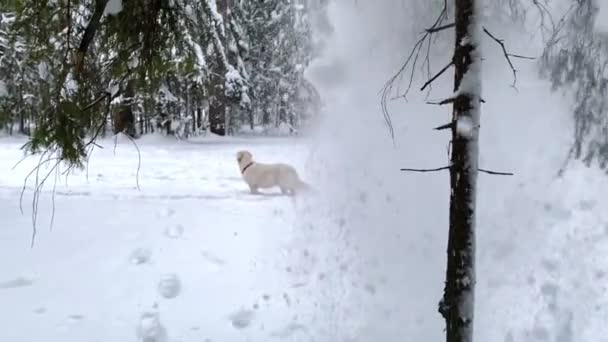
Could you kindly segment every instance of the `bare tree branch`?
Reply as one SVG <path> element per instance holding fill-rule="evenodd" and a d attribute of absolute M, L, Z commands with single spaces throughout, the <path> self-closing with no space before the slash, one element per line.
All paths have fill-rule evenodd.
<path fill-rule="evenodd" d="M 432 81 L 433 82 L 444 73 L 452 66 L 454 65 L 453 61 L 451 61 L 434 76 L 430 79 L 421 87 L 420 91 L 423 91 L 426 87 L 431 85 Z"/>
<path fill-rule="evenodd" d="M 406 98 L 410 90 L 412 85 L 416 66 L 420 53 L 425 41 L 431 39 L 434 30 L 438 29 L 447 18 L 447 0 L 444 0 L 444 7 L 432 26 L 428 30 L 424 32 L 422 36 L 413 47 L 405 61 L 399 69 L 384 85 L 380 91 L 381 95 L 381 107 L 384 118 L 388 126 L 391 137 L 394 141 L 394 131 L 387 104 L 391 98 Z M 411 64 L 411 69 L 409 82 L 407 88 L 404 93 L 397 97 L 391 96 L 391 93 L 400 82 L 406 70 Z M 430 67 L 430 41 L 427 50 L 427 55 L 423 64 L 423 68 L 426 63 L 428 70 Z M 428 72 L 430 78 L 430 70 Z"/>
<path fill-rule="evenodd" d="M 456 99 L 456 97 L 451 97 L 453 98 L 448 98 L 438 102 L 428 101 L 425 103 L 432 105 L 444 105 L 453 103 Z"/>
<path fill-rule="evenodd" d="M 421 169 L 405 168 L 401 168 L 400 171 L 415 172 L 423 173 L 430 172 L 435 172 L 439 171 L 448 170 L 452 167 L 448 165 L 449 166 L 437 167 L 439 168 Z M 515 173 L 507 172 L 501 172 L 478 168 L 477 170 L 480 172 L 492 175 L 513 176 L 514 174 Z"/>
<path fill-rule="evenodd" d="M 503 39 L 500 39 L 493 35 L 490 31 L 483 27 L 483 31 L 492 39 L 498 44 L 499 44 L 508 63 L 512 71 L 513 77 L 513 82 L 511 86 L 516 89 L 517 75 L 517 71 L 514 66 L 511 60 L 511 57 L 526 59 L 535 59 L 532 57 L 528 57 L 520 55 L 510 54 L 507 50 Z"/>
<path fill-rule="evenodd" d="M 481 172 L 492 175 L 498 175 L 509 176 L 513 176 L 514 174 L 515 173 L 507 172 L 501 172 L 484 169 L 478 168 L 478 171 Z"/>
<path fill-rule="evenodd" d="M 448 29 L 455 27 L 455 23 L 451 23 L 449 24 L 448 24 L 436 27 L 432 27 L 428 29 L 424 30 L 428 33 L 435 33 Z"/>
<path fill-rule="evenodd" d="M 439 126 L 434 128 L 434 130 L 442 130 L 451 129 L 453 126 L 454 125 L 453 122 L 450 122 L 450 123 Z"/>
<path fill-rule="evenodd" d="M 534 60 L 537 58 L 535 57 L 525 56 L 521 55 L 513 54 L 507 54 L 511 57 L 523 59 Z"/>
<path fill-rule="evenodd" d="M 447 170 L 451 168 L 451 166 L 445 166 L 443 167 L 436 168 L 430 169 L 419 169 L 405 168 L 401 168 L 400 171 L 417 172 L 423 173 L 430 172 L 435 172 L 445 170 Z"/>

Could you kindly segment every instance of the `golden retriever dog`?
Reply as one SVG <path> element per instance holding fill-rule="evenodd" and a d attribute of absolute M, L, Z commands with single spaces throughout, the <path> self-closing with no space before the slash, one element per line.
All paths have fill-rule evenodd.
<path fill-rule="evenodd" d="M 283 194 L 294 195 L 303 190 L 311 190 L 310 186 L 300 179 L 294 167 L 290 165 L 281 163 L 269 164 L 259 163 L 253 160 L 253 156 L 251 152 L 244 150 L 237 152 L 236 157 L 242 177 L 249 187 L 252 194 L 258 194 L 260 189 L 266 189 L 275 187 L 279 187 Z"/>

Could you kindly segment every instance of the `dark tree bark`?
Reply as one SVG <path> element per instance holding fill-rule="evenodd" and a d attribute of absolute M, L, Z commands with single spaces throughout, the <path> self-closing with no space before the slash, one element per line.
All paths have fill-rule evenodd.
<path fill-rule="evenodd" d="M 250 128 L 253 131 L 255 127 L 254 114 L 253 109 L 250 108 L 248 111 L 248 117 Z"/>
<path fill-rule="evenodd" d="M 224 93 L 225 74 L 226 70 L 219 66 L 217 66 L 214 73 L 211 75 L 210 79 L 211 85 L 209 101 L 209 132 L 222 136 L 226 135 L 226 97 Z"/>
<path fill-rule="evenodd" d="M 89 22 L 86 27 L 81 41 L 78 47 L 77 51 L 77 55 L 76 70 L 80 73 L 82 70 L 85 57 L 89 47 L 94 38 L 97 31 L 104 12 L 106 6 L 109 0 L 96 0 L 93 14 Z"/>
<path fill-rule="evenodd" d="M 225 93 L 226 74 L 228 70 L 226 51 L 226 37 L 224 33 L 227 28 L 226 23 L 228 19 L 227 16 L 229 5 L 229 0 L 216 0 L 217 10 L 223 18 L 223 23 L 215 20 L 211 12 L 211 8 L 206 8 L 209 17 L 212 18 L 213 25 L 212 29 L 216 31 L 218 40 L 214 38 L 213 42 L 216 52 L 214 58 L 210 80 L 211 86 L 209 100 L 209 125 L 210 132 L 222 136 L 226 135 L 226 113 L 228 108 L 227 97 Z"/>
<path fill-rule="evenodd" d="M 196 111 L 196 117 L 197 115 L 196 122 L 196 126 L 198 129 L 202 129 L 203 128 L 202 125 L 203 116 L 201 107 L 199 106 L 197 106 Z"/>
<path fill-rule="evenodd" d="M 455 0 L 455 26 L 456 36 L 453 60 L 455 68 L 455 77 L 453 105 L 450 180 L 451 190 L 450 201 L 446 280 L 443 298 L 439 309 L 446 322 L 446 341 L 451 342 L 471 342 L 473 338 L 475 268 L 475 201 L 478 164 L 478 133 L 481 97 L 481 86 L 479 41 L 480 29 L 476 16 L 476 0 Z"/>
<path fill-rule="evenodd" d="M 119 109 L 114 116 L 114 128 L 113 133 L 116 134 L 122 132 L 132 137 L 136 137 L 135 126 L 135 116 L 132 109 L 133 97 L 135 96 L 134 81 L 130 79 L 127 84 L 126 88 L 124 92 L 124 100 Z"/>

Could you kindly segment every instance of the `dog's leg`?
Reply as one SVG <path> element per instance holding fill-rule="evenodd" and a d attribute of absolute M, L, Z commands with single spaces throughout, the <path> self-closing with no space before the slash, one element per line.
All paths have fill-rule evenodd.
<path fill-rule="evenodd" d="M 250 187 L 250 190 L 251 194 L 259 194 L 259 192 L 257 186 L 253 185 L 248 186 Z"/>
<path fill-rule="evenodd" d="M 286 195 L 290 192 L 289 191 L 287 188 L 281 187 L 280 187 L 281 193 L 285 195 Z"/>

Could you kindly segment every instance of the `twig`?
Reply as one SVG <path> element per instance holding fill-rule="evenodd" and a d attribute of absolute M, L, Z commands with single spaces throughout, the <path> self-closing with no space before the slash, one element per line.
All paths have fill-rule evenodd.
<path fill-rule="evenodd" d="M 107 98 L 111 96 L 111 94 L 109 93 L 105 93 L 99 97 L 92 102 L 88 105 L 81 109 L 81 111 L 86 111 L 94 107 L 102 101 Z"/>
<path fill-rule="evenodd" d="M 442 25 L 444 26 L 432 27 L 431 28 L 424 30 L 428 33 L 436 33 L 450 28 L 455 27 L 455 23 L 449 23 L 451 24 Z"/>
<path fill-rule="evenodd" d="M 56 198 L 56 187 L 59 175 L 59 168 L 56 168 L 55 173 L 55 177 L 53 185 L 52 194 L 52 207 L 51 220 L 49 228 L 49 232 L 53 230 L 55 217 L 56 207 L 55 196 Z"/>
<path fill-rule="evenodd" d="M 30 157 L 34 155 L 35 154 L 26 154 L 23 158 L 18 161 L 11 169 L 12 170 L 13 170 L 24 161 Z"/>
<path fill-rule="evenodd" d="M 53 166 L 43 179 L 39 183 L 37 178 L 37 185 L 34 191 L 34 198 L 32 202 L 32 216 L 33 230 L 32 235 L 31 248 L 33 248 L 37 231 L 37 220 L 38 216 L 39 200 L 42 190 L 42 188 L 52 173 L 57 170 L 62 160 L 60 158 Z M 54 221 L 54 209 L 52 219 Z M 53 200 L 53 209 L 54 207 L 54 198 Z"/>
<path fill-rule="evenodd" d="M 444 100 L 437 102 L 427 101 L 426 103 L 430 105 L 443 105 L 450 104 L 454 102 L 455 102 L 456 98 L 454 97 L 452 98 L 444 99 Z"/>
<path fill-rule="evenodd" d="M 426 82 L 425 83 L 421 88 L 420 91 L 422 91 L 439 77 L 452 66 L 454 65 L 453 61 L 451 61 L 434 76 Z"/>
<path fill-rule="evenodd" d="M 406 97 L 410 90 L 413 82 L 414 74 L 419 55 L 424 43 L 427 39 L 431 39 L 434 30 L 440 27 L 440 26 L 447 17 L 447 0 L 444 0 L 444 7 L 432 26 L 428 30 L 424 32 L 422 36 L 413 47 L 405 61 L 399 69 L 384 85 L 380 91 L 381 95 L 381 107 L 384 118 L 389 128 L 389 132 L 394 143 L 394 130 L 388 109 L 387 101 L 391 98 L 390 94 L 395 86 L 395 84 L 400 82 L 403 76 L 405 71 L 411 63 L 411 71 L 408 86 L 404 93 L 400 97 L 406 98 Z M 427 64 L 427 68 L 430 68 L 430 63 L 429 59 L 430 51 L 430 42 L 427 51 L 427 56 L 423 65 Z"/>
<path fill-rule="evenodd" d="M 535 59 L 532 57 L 527 57 L 508 53 L 508 52 L 504 43 L 504 40 L 496 37 L 491 33 L 484 27 L 483 26 L 483 31 L 492 39 L 498 44 L 499 44 L 508 63 L 512 71 L 513 77 L 513 82 L 511 86 L 516 89 L 517 75 L 517 71 L 514 66 L 512 62 L 510 57 L 513 57 L 527 59 Z"/>
<path fill-rule="evenodd" d="M 423 173 L 430 172 L 435 172 L 449 169 L 452 167 L 450 166 L 443 166 L 445 167 L 441 167 L 432 169 L 419 169 L 405 168 L 401 168 L 400 171 L 419 172 Z"/>
<path fill-rule="evenodd" d="M 453 122 L 452 122 L 445 124 L 434 128 L 433 130 L 443 130 L 450 129 L 454 126 Z"/>
<path fill-rule="evenodd" d="M 523 59 L 533 60 L 537 59 L 536 57 L 524 56 L 523 55 L 511 54 L 509 53 L 508 55 L 511 57 Z"/>
<path fill-rule="evenodd" d="M 492 175 L 498 175 L 509 176 L 513 176 L 514 174 L 515 173 L 507 172 L 501 172 L 493 171 L 485 169 L 478 168 L 478 171 L 484 173 L 486 173 Z"/>
<path fill-rule="evenodd" d="M 401 168 L 400 171 L 417 172 L 425 173 L 428 172 L 435 172 L 444 170 L 448 170 L 452 167 L 448 165 L 448 166 L 441 167 L 429 169 L 419 169 L 405 168 Z M 500 172 L 488 170 L 486 169 L 478 168 L 477 170 L 480 172 L 492 175 L 513 176 L 514 174 L 515 173 L 505 172 Z"/>
<path fill-rule="evenodd" d="M 141 154 L 140 150 L 138 146 L 132 137 L 127 134 L 123 133 L 121 134 L 123 134 L 130 140 L 136 149 L 138 154 L 138 164 L 136 172 L 136 185 L 138 190 L 142 190 L 140 189 L 139 180 L 139 174 L 141 166 Z"/>
<path fill-rule="evenodd" d="M 44 151 L 40 156 L 38 165 L 31 170 L 25 178 L 24 181 L 20 195 L 20 203 L 19 201 L 21 215 L 22 213 L 23 215 L 23 205 L 22 207 L 23 196 L 26 189 L 29 178 L 30 177 L 35 173 L 33 172 L 37 172 L 40 167 L 44 164 L 49 161 L 47 158 L 47 160 L 43 162 L 42 160 L 48 151 Z"/>

